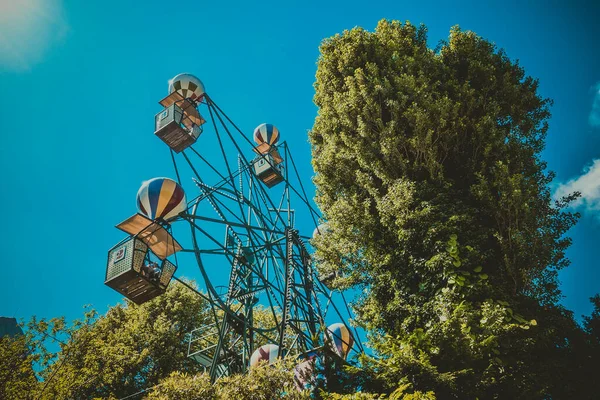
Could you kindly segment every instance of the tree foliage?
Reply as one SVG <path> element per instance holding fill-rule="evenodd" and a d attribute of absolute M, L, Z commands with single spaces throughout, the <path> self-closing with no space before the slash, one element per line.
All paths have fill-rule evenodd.
<path fill-rule="evenodd" d="M 49 321 L 32 319 L 27 325 L 26 335 L 13 342 L 13 346 L 27 349 L 27 359 L 21 364 L 29 367 L 30 376 L 21 381 L 35 384 L 22 385 L 20 395 L 1 398 L 28 398 L 45 399 L 68 398 L 121 398 L 156 384 L 176 370 L 183 370 L 192 373 L 199 372 L 200 366 L 187 356 L 187 333 L 205 322 L 207 305 L 204 300 L 181 285 L 173 284 L 165 294 L 141 306 L 122 304 L 111 307 L 105 315 L 100 317 L 92 309 L 85 313 L 85 317 L 68 326 L 61 317 Z M 3 371 L 11 367 L 11 361 L 2 356 Z M 32 361 L 36 367 L 40 381 L 33 379 Z M 61 348 L 53 352 L 57 344 Z"/>
<path fill-rule="evenodd" d="M 22 394 L 27 393 L 37 382 L 32 366 L 36 360 L 37 356 L 28 345 L 29 341 L 27 336 L 22 335 L 18 335 L 14 337 L 6 336 L 0 338 L 0 399 L 13 399 L 24 398 Z"/>
<path fill-rule="evenodd" d="M 318 203 L 332 229 L 314 241 L 323 274 L 339 271 L 336 283 L 339 287 L 357 286 L 366 289 L 357 306 L 359 322 L 371 331 L 371 342 L 381 358 L 364 360 L 369 371 L 360 385 L 376 391 L 375 382 L 389 393 L 405 383 L 418 391 L 433 391 L 441 398 L 592 398 L 590 339 L 575 323 L 570 312 L 560 307 L 557 272 L 569 264 L 564 254 L 571 241 L 565 234 L 579 216 L 566 209 L 577 193 L 553 202 L 549 185 L 554 176 L 540 157 L 544 145 L 551 101 L 538 96 L 538 82 L 491 43 L 472 33 L 453 28 L 447 41 L 434 50 L 428 49 L 426 28 L 382 20 L 373 33 L 357 28 L 323 41 L 317 70 L 315 102 L 320 109 L 310 136 Z"/>
<path fill-rule="evenodd" d="M 301 392 L 297 390 L 294 384 L 294 368 L 296 361 L 292 359 L 277 360 L 272 366 L 265 363 L 250 370 L 247 374 L 230 376 L 218 380 L 212 386 L 206 374 L 191 375 L 175 372 L 158 386 L 149 394 L 148 399 L 157 400 L 179 399 L 184 400 L 226 400 L 230 399 L 249 400 L 268 400 L 282 398 L 292 400 L 310 399 L 308 391 Z"/>
<path fill-rule="evenodd" d="M 187 356 L 187 342 L 189 331 L 207 324 L 209 308 L 205 300 L 182 285 L 172 283 L 166 293 L 138 307 L 128 302 L 111 307 L 105 315 L 99 317 L 94 310 L 88 310 L 82 319 L 67 325 L 63 317 L 46 320 L 33 319 L 27 323 L 24 335 L 0 338 L 0 399 L 90 399 L 94 398 L 117 399 L 137 394 L 137 398 L 190 400 L 195 399 L 268 399 L 284 397 L 291 399 L 307 399 L 307 392 L 299 392 L 294 385 L 294 360 L 283 360 L 272 366 L 263 366 L 253 370 L 247 375 L 226 377 L 212 385 L 202 366 Z M 258 307 L 255 311 L 257 325 L 264 327 L 272 326 L 272 313 Z"/>

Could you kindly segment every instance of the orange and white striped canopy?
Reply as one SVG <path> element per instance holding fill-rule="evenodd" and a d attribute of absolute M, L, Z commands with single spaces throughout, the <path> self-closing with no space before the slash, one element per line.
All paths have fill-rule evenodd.
<path fill-rule="evenodd" d="M 350 351 L 354 343 L 354 339 L 349 329 L 345 324 L 341 323 L 337 323 L 330 325 L 327 329 L 327 333 L 331 342 L 332 346 L 332 350 L 341 357 L 345 359 Z"/>
<path fill-rule="evenodd" d="M 143 183 L 137 194 L 137 205 L 140 212 L 152 220 L 158 220 L 156 219 L 166 220 L 179 214 L 187 208 L 185 194 L 182 187 L 178 183 L 171 179 L 167 178 L 155 178 Z"/>

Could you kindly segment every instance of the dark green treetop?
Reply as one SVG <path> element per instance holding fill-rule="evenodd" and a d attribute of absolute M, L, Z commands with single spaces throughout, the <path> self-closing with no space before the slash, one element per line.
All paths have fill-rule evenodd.
<path fill-rule="evenodd" d="M 324 273 L 338 271 L 337 286 L 360 286 L 366 290 L 357 305 L 358 321 L 372 332 L 374 346 L 383 358 L 372 362 L 373 373 L 365 379 L 365 387 L 376 378 L 390 391 L 401 384 L 410 384 L 416 390 L 434 390 L 441 398 L 491 398 L 502 394 L 508 398 L 560 398 L 577 392 L 586 364 L 581 358 L 565 372 L 565 359 L 576 359 L 573 353 L 585 348 L 586 339 L 569 312 L 560 307 L 557 272 L 569 264 L 564 254 L 571 241 L 565 234 L 579 216 L 565 209 L 578 193 L 553 201 L 549 185 L 554 176 L 540 157 L 544 144 L 551 101 L 538 95 L 538 82 L 491 43 L 472 33 L 452 28 L 449 39 L 433 51 L 427 47 L 426 27 L 382 20 L 373 33 L 357 28 L 323 41 L 317 70 L 315 102 L 320 109 L 310 136 L 318 203 L 332 230 L 314 240 L 316 256 Z M 573 381 L 566 384 L 555 377 L 559 372 Z"/>

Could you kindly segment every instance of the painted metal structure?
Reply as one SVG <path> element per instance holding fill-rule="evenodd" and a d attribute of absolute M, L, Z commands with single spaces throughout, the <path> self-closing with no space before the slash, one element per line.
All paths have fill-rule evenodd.
<path fill-rule="evenodd" d="M 276 140 L 255 144 L 233 122 L 202 88 L 202 96 L 198 98 L 185 98 L 176 90 L 160 102 L 166 111 L 177 105 L 189 123 L 177 125 L 186 132 L 161 136 L 159 126 L 161 113 L 157 114 L 157 135 L 167 144 L 173 164 L 176 182 L 184 188 L 188 201 L 186 210 L 173 217 L 155 223 L 168 233 L 162 240 L 178 245 L 169 252 L 174 267 L 185 265 L 184 273 L 190 277 L 190 263 L 197 264 L 201 286 L 199 291 L 185 281 L 175 278 L 209 302 L 211 322 L 190 332 L 188 355 L 203 365 L 213 380 L 223 376 L 248 371 L 252 354 L 262 346 L 270 344 L 278 348 L 278 357 L 290 354 L 300 357 L 316 351 L 335 353 L 330 351 L 326 320 L 344 321 L 349 318 L 350 310 L 342 294 L 338 292 L 339 301 L 319 279 L 311 258 L 307 236 L 303 236 L 296 228 L 296 210 L 292 206 L 299 204 L 303 221 L 311 221 L 309 233 L 320 223 L 320 216 L 308 198 L 287 144 Z M 191 140 L 189 128 L 204 125 L 204 134 Z M 216 271 L 229 271 L 229 280 L 220 282 L 215 280 Z M 362 344 L 357 340 L 358 351 L 362 351 Z M 200 107 L 207 120 L 201 118 Z M 181 241 L 181 245 L 174 239 L 176 235 Z M 202 145 L 211 141 L 212 147 Z"/>

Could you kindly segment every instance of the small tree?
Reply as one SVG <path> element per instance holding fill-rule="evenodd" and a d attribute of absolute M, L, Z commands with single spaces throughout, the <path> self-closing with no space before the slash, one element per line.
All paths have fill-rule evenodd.
<path fill-rule="evenodd" d="M 0 337 L 0 399 L 26 399 L 32 387 L 35 387 L 37 380 L 32 366 L 39 356 L 35 353 L 35 349 L 30 345 L 31 341 L 29 337 L 21 334 L 13 337 L 7 336 Z"/>
<path fill-rule="evenodd" d="M 190 400 L 226 400 L 230 399 L 243 400 L 267 400 L 283 398 L 293 400 L 310 399 L 308 391 L 298 391 L 295 386 L 293 369 L 296 361 L 292 359 L 278 360 L 270 366 L 264 363 L 250 370 L 247 374 L 230 376 L 217 380 L 213 386 L 206 374 L 189 375 L 176 372 L 164 380 L 149 393 L 148 399 L 163 400 L 171 399 Z"/>
<path fill-rule="evenodd" d="M 1 398 L 28 398 L 45 399 L 68 398 L 121 398 L 154 385 L 174 371 L 180 370 L 195 374 L 201 367 L 187 356 L 187 334 L 193 329 L 204 324 L 207 307 L 205 301 L 182 285 L 172 284 L 165 294 L 140 306 L 121 304 L 111 307 L 104 316 L 98 317 L 94 310 L 87 311 L 83 319 L 68 326 L 62 317 L 48 321 L 32 319 L 27 325 L 26 336 L 10 346 L 29 349 L 29 357 L 20 364 L 30 364 L 30 359 L 35 362 L 41 379 L 39 383 L 31 376 L 17 376 L 13 374 L 9 379 L 11 386 L 24 388 L 19 396 L 10 396 Z M 2 357 L 2 370 L 9 370 L 11 363 L 10 358 Z M 53 340 L 60 344 L 60 350 L 54 354 L 48 344 Z"/>

